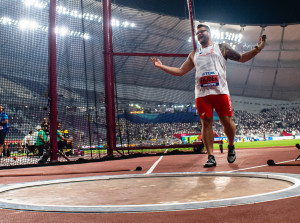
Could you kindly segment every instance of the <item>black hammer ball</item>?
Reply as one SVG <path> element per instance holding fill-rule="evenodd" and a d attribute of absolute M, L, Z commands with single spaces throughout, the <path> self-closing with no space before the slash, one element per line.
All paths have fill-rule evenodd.
<path fill-rule="evenodd" d="M 141 165 L 140 167 L 139 165 L 137 168 L 136 166 L 136 171 L 141 171 L 142 169 Z"/>
<path fill-rule="evenodd" d="M 276 165 L 274 161 L 275 160 L 268 160 L 267 163 L 269 166 L 273 166 Z"/>

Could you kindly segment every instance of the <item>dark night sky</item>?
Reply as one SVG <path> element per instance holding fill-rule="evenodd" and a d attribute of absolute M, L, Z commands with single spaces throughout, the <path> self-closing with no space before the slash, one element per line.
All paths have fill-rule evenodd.
<path fill-rule="evenodd" d="M 228 24 L 233 24 L 260 25 L 267 24 L 271 25 L 300 23 L 300 0 L 247 0 L 205 0 L 207 1 L 199 0 L 193 0 L 195 5 L 194 10 L 194 17 L 201 21 L 214 22 Z M 112 0 L 112 3 L 117 3 L 126 6 L 148 11 L 157 12 L 162 14 L 171 15 L 188 19 L 187 0 Z"/>

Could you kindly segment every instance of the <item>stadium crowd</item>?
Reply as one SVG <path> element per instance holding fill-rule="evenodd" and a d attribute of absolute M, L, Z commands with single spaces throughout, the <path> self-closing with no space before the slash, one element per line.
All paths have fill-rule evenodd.
<path fill-rule="evenodd" d="M 258 113 L 250 113 L 246 111 L 234 111 L 233 117 L 237 127 L 236 138 L 245 138 L 249 137 L 253 138 L 263 138 L 267 139 L 267 137 L 281 136 L 283 131 L 290 133 L 294 131 L 298 134 L 300 134 L 300 109 L 296 108 L 289 109 L 284 109 L 280 110 L 276 109 L 265 109 Z M 177 122 L 149 124 L 138 124 L 129 122 L 125 119 L 121 119 L 119 126 L 119 136 L 121 135 L 123 143 L 148 145 L 159 144 L 174 144 L 181 143 L 181 140 L 174 137 L 173 134 L 184 133 L 201 133 L 201 122 L 183 123 Z M 214 125 L 213 128 L 217 136 L 221 137 L 225 137 L 222 126 L 219 121 L 214 121 Z"/>
<path fill-rule="evenodd" d="M 237 130 L 236 134 L 237 138 L 253 137 L 258 138 L 266 138 L 272 136 L 280 136 L 284 130 L 289 133 L 296 132 L 296 135 L 300 134 L 300 108 L 278 109 L 264 109 L 258 113 L 253 113 L 238 110 L 233 113 L 234 120 L 237 126 Z M 118 144 L 152 145 L 171 144 L 177 144 L 182 143 L 181 140 L 173 136 L 173 134 L 186 133 L 201 133 L 201 126 L 200 122 L 191 122 L 187 123 L 177 122 L 173 122 L 169 120 L 165 123 L 151 123 L 147 124 L 143 123 L 133 123 L 124 118 L 117 119 L 117 127 L 116 132 Z M 90 117 L 90 125 L 88 125 L 84 115 L 70 112 L 69 114 L 62 116 L 60 120 L 71 120 L 64 123 L 64 127 L 69 130 L 70 136 L 74 138 L 74 143 L 78 146 L 88 145 L 90 140 L 89 137 L 92 137 L 92 145 L 105 144 L 106 140 L 105 119 L 104 112 L 98 120 L 94 117 Z M 6 111 L 9 115 L 10 127 L 10 131 L 8 135 L 8 139 L 22 139 L 27 135 L 29 131 L 35 131 L 37 120 L 41 120 L 46 115 L 42 113 L 39 115 L 20 109 L 7 108 Z M 221 137 L 225 136 L 220 122 L 216 120 L 213 128 L 217 136 Z"/>

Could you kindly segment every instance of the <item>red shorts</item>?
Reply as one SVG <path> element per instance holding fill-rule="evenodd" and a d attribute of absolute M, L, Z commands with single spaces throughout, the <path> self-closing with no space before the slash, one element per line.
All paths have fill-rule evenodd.
<path fill-rule="evenodd" d="M 232 116 L 232 106 L 230 96 L 225 94 L 221 94 L 219 95 L 210 95 L 203 97 L 196 98 L 196 105 L 198 113 L 201 119 L 205 118 L 206 117 L 213 117 L 213 107 L 217 113 L 219 117 L 226 116 Z"/>

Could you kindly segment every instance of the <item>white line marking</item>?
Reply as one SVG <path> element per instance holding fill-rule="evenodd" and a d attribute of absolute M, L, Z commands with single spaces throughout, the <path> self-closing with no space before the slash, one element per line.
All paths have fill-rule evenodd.
<path fill-rule="evenodd" d="M 146 175 L 151 174 L 155 167 L 156 167 L 163 157 L 162 155 L 151 167 L 145 174 Z"/>
<path fill-rule="evenodd" d="M 262 167 L 269 166 L 267 165 L 259 165 L 261 166 L 257 166 L 245 168 L 236 170 L 228 171 L 229 172 L 234 172 L 244 170 L 252 169 Z M 285 163 L 293 161 L 295 161 L 294 158 L 293 160 L 289 160 L 280 162 L 278 162 L 275 164 Z"/>

